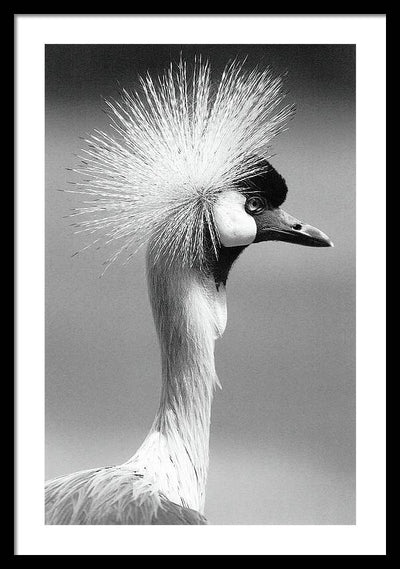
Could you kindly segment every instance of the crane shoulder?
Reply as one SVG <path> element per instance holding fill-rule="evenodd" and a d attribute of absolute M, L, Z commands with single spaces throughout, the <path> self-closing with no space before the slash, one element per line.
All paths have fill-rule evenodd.
<path fill-rule="evenodd" d="M 175 503 L 169 500 L 147 481 L 145 476 L 130 468 L 121 465 L 81 471 L 68 475 L 59 477 L 46 482 L 45 489 L 45 520 L 47 525 L 203 525 L 207 524 L 206 518 L 199 512 Z"/>

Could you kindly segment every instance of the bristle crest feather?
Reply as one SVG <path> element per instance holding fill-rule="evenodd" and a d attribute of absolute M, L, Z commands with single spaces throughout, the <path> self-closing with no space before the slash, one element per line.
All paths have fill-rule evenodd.
<path fill-rule="evenodd" d="M 156 253 L 172 263 L 176 261 L 188 267 L 206 265 L 205 232 L 211 238 L 212 248 L 217 252 L 218 236 L 213 219 L 213 207 L 220 193 L 240 188 L 246 179 L 264 171 L 271 140 L 283 130 L 293 112 L 293 107 L 281 106 L 283 98 L 281 78 L 272 76 L 271 70 L 246 70 L 243 62 L 231 61 L 224 69 L 218 83 L 213 87 L 209 62 L 196 58 L 191 73 L 182 57 L 175 68 L 172 63 L 163 76 L 153 79 L 149 73 L 140 78 L 141 91 L 129 92 L 122 87 L 119 100 L 105 100 L 113 134 L 97 130 L 85 138 L 87 146 L 80 157 L 81 165 L 72 171 L 86 178 L 74 183 L 76 189 L 66 191 L 87 196 L 86 201 L 70 215 L 87 217 L 76 224 L 77 231 L 96 235 L 93 244 L 116 245 L 116 249 L 105 263 L 106 268 L 125 253 L 129 259 L 135 250 L 150 239 Z"/>

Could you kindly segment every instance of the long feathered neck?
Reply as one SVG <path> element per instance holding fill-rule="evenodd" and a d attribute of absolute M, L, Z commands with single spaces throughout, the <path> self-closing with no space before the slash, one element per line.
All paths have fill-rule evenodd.
<path fill-rule="evenodd" d="M 160 405 L 152 429 L 137 455 L 140 462 L 146 462 L 146 472 L 152 471 L 159 490 L 171 500 L 202 512 L 204 507 L 205 488 L 207 475 L 211 405 L 214 387 L 218 383 L 214 362 L 214 342 L 223 333 L 226 323 L 226 301 L 224 284 L 217 288 L 213 275 L 209 277 L 194 269 L 185 269 L 163 263 L 162 259 L 155 260 L 150 251 L 147 262 L 149 294 L 155 323 L 160 343 L 162 367 L 162 388 Z"/>

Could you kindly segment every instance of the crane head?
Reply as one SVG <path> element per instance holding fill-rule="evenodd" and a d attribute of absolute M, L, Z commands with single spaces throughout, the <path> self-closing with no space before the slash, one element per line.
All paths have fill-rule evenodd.
<path fill-rule="evenodd" d="M 270 141 L 285 128 L 294 111 L 292 106 L 283 106 L 282 80 L 269 70 L 246 69 L 245 63 L 231 62 L 225 67 L 218 82 L 213 83 L 209 63 L 196 59 L 190 73 L 186 62 L 181 59 L 176 69 L 173 65 L 155 81 L 149 74 L 140 80 L 141 92 L 122 90 L 119 101 L 105 101 L 113 130 L 109 133 L 97 130 L 86 140 L 88 146 L 81 157 L 82 165 L 72 170 L 86 178 L 76 183 L 76 189 L 68 191 L 88 196 L 83 207 L 77 208 L 73 215 L 88 214 L 89 219 L 75 223 L 78 231 L 97 236 L 92 243 L 117 246 L 116 250 L 105 263 L 106 268 L 125 252 L 128 260 L 141 244 L 149 240 L 153 258 L 203 270 L 224 257 L 231 257 L 247 245 L 262 241 L 277 240 L 311 246 L 331 246 L 329 238 L 317 229 L 303 223 L 283 211 L 280 207 L 288 191 L 285 181 L 269 162 Z"/>
<path fill-rule="evenodd" d="M 250 244 L 266 241 L 280 241 L 312 247 L 332 247 L 333 243 L 328 236 L 318 229 L 302 222 L 283 210 L 281 206 L 286 198 L 288 190 L 285 180 L 267 160 L 263 160 L 264 170 L 244 183 L 240 190 L 227 192 L 221 195 L 214 208 L 214 220 L 218 232 L 220 247 L 218 253 L 218 258 L 211 265 L 216 282 L 225 284 L 231 265 L 242 251 Z"/>
<path fill-rule="evenodd" d="M 267 160 L 264 160 L 266 171 L 248 179 L 240 191 L 232 191 L 222 194 L 215 207 L 214 216 L 219 235 L 221 246 L 230 247 L 244 246 L 263 241 L 283 241 L 296 244 L 315 247 L 329 247 L 334 245 L 328 236 L 318 229 L 300 221 L 280 208 L 286 198 L 287 192 L 287 186 L 284 179 Z"/>

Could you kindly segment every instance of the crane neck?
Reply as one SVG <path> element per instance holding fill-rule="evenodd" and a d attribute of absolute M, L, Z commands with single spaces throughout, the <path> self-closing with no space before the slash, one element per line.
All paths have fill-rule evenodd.
<path fill-rule="evenodd" d="M 164 264 L 160 259 L 155 260 L 148 252 L 147 267 L 149 294 L 161 350 L 162 380 L 161 401 L 151 431 L 136 455 L 147 463 L 146 470 L 153 469 L 159 490 L 169 499 L 184 506 L 203 512 L 209 456 L 209 442 L 211 407 L 214 388 L 218 383 L 214 360 L 214 341 L 221 336 L 226 327 L 226 302 L 225 287 L 222 282 L 217 286 L 213 276 L 208 277 L 195 269 L 184 269 Z"/>

